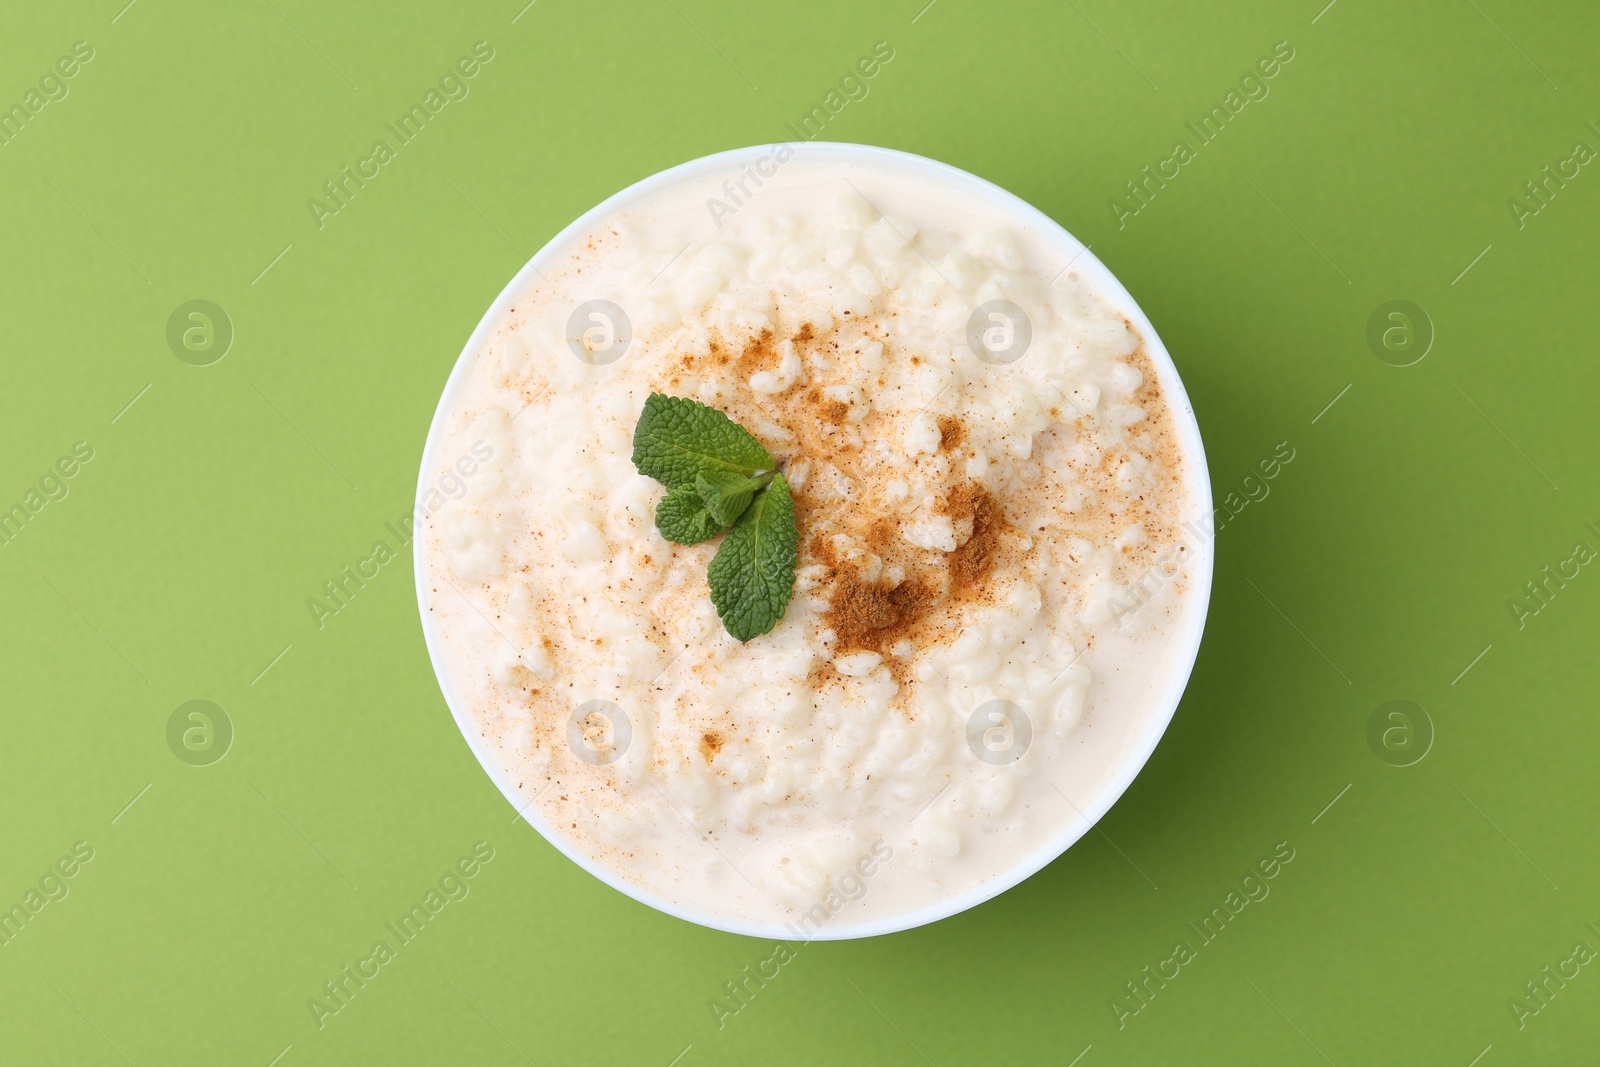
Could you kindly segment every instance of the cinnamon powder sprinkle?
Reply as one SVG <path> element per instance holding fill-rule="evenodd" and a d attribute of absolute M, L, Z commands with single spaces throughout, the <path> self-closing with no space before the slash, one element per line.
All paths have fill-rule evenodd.
<path fill-rule="evenodd" d="M 1002 512 L 990 493 L 977 482 L 967 482 L 955 488 L 950 494 L 947 512 L 954 521 L 971 517 L 973 528 L 971 537 L 948 556 L 953 591 L 977 590 L 985 584 L 994 566 L 1000 543 L 1000 534 L 1005 522 Z"/>
<path fill-rule="evenodd" d="M 948 450 L 957 447 L 965 440 L 966 429 L 963 423 L 956 417 L 949 415 L 944 415 L 937 418 L 937 424 L 940 431 L 939 449 Z"/>
<path fill-rule="evenodd" d="M 867 529 L 865 539 L 868 546 L 876 552 L 881 553 L 895 543 L 899 536 L 900 524 L 895 520 L 885 516 L 881 516 L 872 520 Z"/>
<path fill-rule="evenodd" d="M 719 752 L 723 744 L 723 740 L 719 733 L 707 732 L 702 735 L 698 747 L 701 754 L 709 765 Z"/>
<path fill-rule="evenodd" d="M 921 578 L 911 578 L 892 588 L 865 582 L 851 571 L 844 571 L 835 579 L 827 619 L 836 636 L 838 651 L 871 650 L 885 655 L 900 640 L 911 636 L 930 612 L 943 598 L 931 583 Z"/>
<path fill-rule="evenodd" d="M 944 566 L 918 566 L 899 585 L 865 581 L 853 567 L 840 564 L 827 540 L 814 535 L 807 545 L 811 556 L 834 573 L 825 620 L 836 636 L 836 652 L 873 651 L 886 656 L 900 640 L 914 637 L 950 614 L 951 609 L 980 596 L 998 560 L 1005 521 L 1000 508 L 983 484 L 971 480 L 950 491 L 942 511 L 956 521 L 971 519 L 973 535 L 953 552 L 945 554 Z M 890 544 L 899 533 L 893 520 L 879 518 L 868 527 L 867 540 L 874 548 Z"/>
<path fill-rule="evenodd" d="M 735 373 L 740 378 L 747 379 L 756 372 L 776 369 L 781 361 L 773 329 L 767 328 L 750 338 L 745 344 L 736 365 Z"/>

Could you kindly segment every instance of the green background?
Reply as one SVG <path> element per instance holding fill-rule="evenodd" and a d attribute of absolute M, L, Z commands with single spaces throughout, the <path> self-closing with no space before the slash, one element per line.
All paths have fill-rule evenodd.
<path fill-rule="evenodd" d="M 81 39 L 96 55 L 1 153 L 0 507 L 10 508 L 80 439 L 95 456 L 0 552 L 5 608 L 0 906 L 11 907 L 80 839 L 96 854 L 0 953 L 0 1061 L 37 1063 L 904 1063 L 1560 1063 L 1593 1055 L 1600 966 L 1585 967 L 1519 1028 L 1511 998 L 1581 941 L 1600 950 L 1595 634 L 1600 626 L 1600 577 L 1584 567 L 1520 625 L 1507 601 L 1599 535 L 1594 433 L 1600 176 L 1585 167 L 1520 228 L 1506 201 L 1582 141 L 1600 149 L 1593 10 L 1585 3 L 1166 2 L 809 4 L 497 2 L 454 5 L 102 2 L 7 6 L 0 38 L 0 103 L 9 107 Z M 1221 533 L 1209 627 L 1187 695 L 1152 761 L 1099 828 L 1042 873 L 988 904 L 930 927 L 864 942 L 808 945 L 720 1031 L 706 1003 L 773 946 L 669 919 L 600 885 L 519 823 L 465 746 L 438 692 L 420 634 L 407 550 L 319 630 L 305 603 L 410 510 L 424 434 L 449 368 L 485 307 L 530 254 L 579 213 L 636 179 L 707 152 L 777 140 L 881 39 L 896 55 L 825 135 L 919 152 L 976 172 L 1033 202 L 1095 248 L 1155 322 L 1190 390 L 1220 497 L 1286 440 L 1296 457 Z M 496 56 L 422 134 L 319 231 L 305 204 L 480 39 Z M 496 855 L 426 930 L 319 1031 L 306 1004 L 480 840 Z M 1296 58 L 1122 229 L 1107 203 L 1282 40 Z M 1280 841 L 1296 850 L 1270 889 L 1119 1029 L 1112 1002 Z M 176 359 L 164 336 L 173 309 L 194 298 L 220 304 L 237 333 L 225 359 L 201 368 Z M 167 747 L 168 717 L 193 698 L 221 705 L 237 733 L 223 760 L 191 767 Z M 1396 368 L 1367 344 L 1368 317 L 1397 298 L 1421 305 L 1436 336 L 1424 360 Z M 1399 755 L 1368 743 L 1368 719 L 1390 699 L 1415 703 L 1435 736 L 1415 764 L 1426 722 Z"/>

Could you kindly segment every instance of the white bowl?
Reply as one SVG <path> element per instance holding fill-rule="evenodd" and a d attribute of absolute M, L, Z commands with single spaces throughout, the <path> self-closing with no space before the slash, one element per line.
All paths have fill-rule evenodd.
<path fill-rule="evenodd" d="M 805 940 L 836 940 L 880 935 L 916 927 L 969 909 L 1018 884 L 1061 855 L 1106 813 L 1142 769 L 1167 727 L 1186 686 L 1200 645 L 1210 594 L 1215 551 L 1209 521 L 1213 501 L 1198 425 L 1177 370 L 1149 320 L 1113 274 L 1078 240 L 1039 210 L 994 184 L 947 164 L 896 150 L 844 143 L 808 142 L 792 145 L 797 163 L 866 165 L 942 184 L 993 206 L 997 215 L 1057 249 L 1101 299 L 1126 318 L 1140 336 L 1173 417 L 1185 460 L 1186 489 L 1194 516 L 1203 520 L 1205 530 L 1184 569 L 1189 581 L 1184 618 L 1168 649 L 1170 677 L 1143 726 L 1124 742 L 1118 759 L 1106 767 L 1097 787 L 1052 837 L 1016 864 L 965 892 L 919 909 L 853 925 L 826 926 Z M 683 183 L 710 175 L 725 176 L 773 151 L 771 145 L 716 153 L 661 171 L 609 197 L 558 233 L 515 275 L 489 307 L 463 349 L 447 381 L 424 446 L 417 499 L 427 494 L 447 414 L 476 354 L 513 302 L 571 241 L 610 216 Z M 604 883 L 655 909 L 718 930 L 772 940 L 797 941 L 791 927 L 735 919 L 687 908 L 624 880 L 573 847 L 525 803 L 482 742 L 477 724 L 452 687 L 440 638 L 430 612 L 427 556 L 414 541 L 414 565 L 423 633 L 443 695 L 467 744 L 503 795 L 543 837 L 574 862 Z"/>

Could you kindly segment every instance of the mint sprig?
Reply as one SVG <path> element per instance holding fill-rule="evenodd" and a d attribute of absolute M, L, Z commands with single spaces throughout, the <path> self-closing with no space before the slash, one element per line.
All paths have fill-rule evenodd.
<path fill-rule="evenodd" d="M 799 535 L 789 486 L 769 453 L 752 434 L 719 410 L 690 399 L 653 393 L 647 399 L 634 433 L 632 461 L 640 473 L 658 480 L 668 491 L 656 508 L 656 525 L 662 536 L 676 544 L 697 544 L 730 529 L 708 568 L 708 584 L 712 599 L 727 631 L 742 642 L 770 631 L 784 614 L 793 593 Z"/>

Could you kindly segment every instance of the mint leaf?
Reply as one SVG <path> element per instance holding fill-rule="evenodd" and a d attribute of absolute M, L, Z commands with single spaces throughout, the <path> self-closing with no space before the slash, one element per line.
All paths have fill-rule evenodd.
<path fill-rule="evenodd" d="M 691 399 L 652 393 L 647 399 L 634 433 L 632 460 L 638 471 L 672 489 L 693 485 L 699 473 L 726 472 L 749 477 L 776 467 L 772 457 L 754 436 L 718 410 Z"/>
<path fill-rule="evenodd" d="M 697 544 L 713 537 L 727 526 L 708 513 L 705 504 L 694 486 L 683 486 L 668 492 L 658 503 L 655 514 L 657 528 L 668 541 L 686 545 Z"/>
<path fill-rule="evenodd" d="M 743 642 L 770 631 L 784 613 L 793 593 L 799 536 L 789 487 L 782 474 L 776 474 L 770 484 L 757 494 L 726 536 L 708 568 L 708 583 L 712 599 L 728 633 Z"/>
<path fill-rule="evenodd" d="M 727 471 L 703 471 L 696 475 L 694 487 L 707 512 L 723 527 L 732 525 L 749 505 L 754 494 L 766 486 L 775 475 L 770 472 L 753 478 Z"/>

